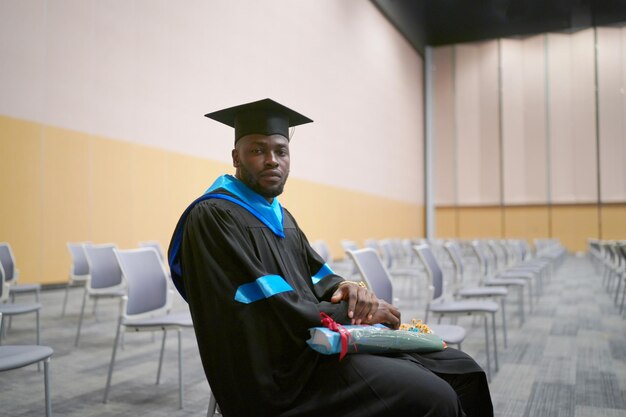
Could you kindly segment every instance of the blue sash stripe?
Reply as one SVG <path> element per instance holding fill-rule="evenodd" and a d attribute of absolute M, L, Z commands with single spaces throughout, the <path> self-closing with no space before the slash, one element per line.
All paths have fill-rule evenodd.
<path fill-rule="evenodd" d="M 281 276 L 275 275 L 267 275 L 259 278 L 252 282 L 242 285 L 238 288 L 235 296 L 235 300 L 242 303 L 247 304 L 266 298 L 268 298 L 280 293 L 289 291 L 293 291 L 293 289 Z"/>
<path fill-rule="evenodd" d="M 227 195 L 221 194 L 206 194 L 207 199 L 210 198 L 221 199 L 230 201 L 246 209 L 269 228 L 273 233 L 282 238 L 286 237 L 285 236 L 283 230 L 280 230 L 277 226 L 273 224 L 264 217 L 256 210 L 250 205 L 236 198 Z M 279 208 L 282 210 L 282 207 Z"/>
<path fill-rule="evenodd" d="M 325 263 L 317 273 L 311 277 L 311 279 L 314 285 L 318 283 L 320 281 L 325 277 L 329 275 L 334 274 L 334 271 Z"/>

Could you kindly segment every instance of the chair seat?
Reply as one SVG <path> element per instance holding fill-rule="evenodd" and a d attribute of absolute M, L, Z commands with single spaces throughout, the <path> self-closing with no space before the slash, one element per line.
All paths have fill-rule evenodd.
<path fill-rule="evenodd" d="M 13 293 L 25 293 L 29 292 L 40 291 L 41 289 L 41 284 L 15 284 L 9 286 L 9 291 Z"/>
<path fill-rule="evenodd" d="M 490 301 L 459 301 L 455 302 L 446 302 L 431 304 L 430 310 L 435 313 L 459 313 L 457 314 L 476 312 L 487 312 L 492 313 L 498 311 L 499 306 L 496 302 Z"/>
<path fill-rule="evenodd" d="M 70 277 L 70 281 L 68 282 L 85 282 L 88 280 L 89 276 L 90 275 L 74 275 Z"/>
<path fill-rule="evenodd" d="M 477 297 L 500 296 L 505 296 L 508 294 L 508 290 L 504 287 L 492 286 L 487 287 L 477 287 L 463 288 L 459 290 L 457 294 L 461 297 Z"/>
<path fill-rule="evenodd" d="M 0 346 L 0 371 L 4 371 L 18 368 L 32 364 L 48 358 L 53 354 L 53 349 L 47 346 L 33 345 L 8 345 L 6 346 Z"/>
<path fill-rule="evenodd" d="M 511 270 L 523 270 L 540 271 L 546 268 L 547 266 L 548 265 L 534 264 L 520 264 L 512 267 Z"/>
<path fill-rule="evenodd" d="M 535 277 L 536 275 L 537 274 L 530 271 L 518 270 L 512 270 L 510 271 L 506 271 L 501 273 L 497 275 L 496 280 L 500 277 L 505 278 L 511 278 L 530 279 Z"/>
<path fill-rule="evenodd" d="M 118 297 L 122 297 L 126 295 L 126 293 L 125 289 L 120 289 L 110 290 L 102 289 L 104 290 L 93 289 L 89 294 L 90 297 L 95 298 Z"/>
<path fill-rule="evenodd" d="M 438 324 L 429 325 L 429 326 L 433 332 L 439 336 L 448 344 L 459 344 L 463 342 L 466 336 L 466 331 L 463 327 L 454 325 Z"/>
<path fill-rule="evenodd" d="M 0 304 L 0 313 L 8 315 L 16 315 L 29 313 L 42 309 L 42 303 L 21 303 L 17 304 L 9 303 Z"/>
<path fill-rule="evenodd" d="M 490 286 L 507 286 L 511 285 L 516 286 L 525 286 L 527 283 L 525 279 L 513 278 L 493 278 L 495 279 L 486 280 L 485 285 Z"/>
<path fill-rule="evenodd" d="M 191 316 L 187 311 L 183 313 L 176 313 L 151 318 L 135 320 L 126 319 L 122 322 L 125 326 L 138 328 L 145 327 L 167 327 L 172 326 L 189 327 L 193 327 L 193 324 Z"/>

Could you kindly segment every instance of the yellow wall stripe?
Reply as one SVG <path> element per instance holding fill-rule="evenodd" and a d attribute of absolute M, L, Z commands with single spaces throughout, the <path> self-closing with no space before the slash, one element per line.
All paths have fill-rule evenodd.
<path fill-rule="evenodd" d="M 183 209 L 206 189 L 219 174 L 233 172 L 231 165 L 51 126 L 0 116 L 0 155 L 4 156 L 0 169 L 0 188 L 4 197 L 0 209 L 0 240 L 11 243 L 21 273 L 19 282 L 66 283 L 70 266 L 70 257 L 65 243 L 72 242 L 116 243 L 121 249 L 135 247 L 141 240 L 157 240 L 166 248 L 172 231 Z M 348 239 L 362 243 L 365 238 L 418 237 L 423 235 L 423 207 L 368 194 L 291 178 L 281 201 L 294 215 L 310 240 L 326 239 L 335 258 L 344 257 L 339 240 Z"/>

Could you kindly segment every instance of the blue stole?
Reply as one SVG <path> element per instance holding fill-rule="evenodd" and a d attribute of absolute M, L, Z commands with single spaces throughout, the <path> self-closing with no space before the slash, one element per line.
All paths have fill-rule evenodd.
<path fill-rule="evenodd" d="M 221 175 L 204 194 L 191 203 L 183 213 L 176 226 L 170 245 L 168 258 L 172 279 L 179 293 L 186 299 L 184 287 L 182 280 L 182 271 L 180 257 L 180 248 L 182 240 L 184 225 L 187 217 L 196 204 L 205 200 L 213 198 L 228 200 L 246 209 L 270 229 L 277 236 L 284 238 L 283 209 L 276 197 L 271 204 L 260 195 L 231 175 Z M 223 189 L 237 197 L 219 193 L 218 189 Z"/>

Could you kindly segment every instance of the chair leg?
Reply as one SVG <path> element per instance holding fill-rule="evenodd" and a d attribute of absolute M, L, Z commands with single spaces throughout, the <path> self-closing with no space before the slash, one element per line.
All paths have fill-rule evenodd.
<path fill-rule="evenodd" d="M 108 399 L 109 390 L 111 382 L 114 365 L 116 354 L 117 348 L 119 341 L 122 325 L 122 316 L 118 320 L 118 324 L 115 339 L 110 363 L 108 373 L 104 394 L 103 403 L 107 403 Z"/>
<path fill-rule="evenodd" d="M 50 358 L 44 359 L 44 387 L 45 397 L 46 413 L 46 417 L 52 417 L 51 402 L 50 390 L 49 371 L 49 364 Z"/>
<path fill-rule="evenodd" d="M 5 330 L 5 326 L 4 325 L 5 319 L 4 315 L 1 315 L 0 320 L 0 345 L 2 344 L 2 340 L 5 336 L 4 334 Z"/>
<path fill-rule="evenodd" d="M 507 331 L 507 326 L 505 308 L 505 297 L 501 297 L 502 321 L 503 319 L 503 333 L 504 349 L 508 348 Z"/>
<path fill-rule="evenodd" d="M 208 408 L 207 413 L 207 417 L 213 417 L 215 413 L 217 404 L 216 401 L 216 400 L 212 392 L 210 392 L 210 395 Z"/>
<path fill-rule="evenodd" d="M 68 298 L 69 290 L 71 284 L 71 280 L 67 285 L 65 291 L 64 299 L 63 304 L 61 317 L 65 317 L 66 311 L 66 307 Z"/>
<path fill-rule="evenodd" d="M 166 340 L 167 330 L 163 328 L 163 335 L 162 339 L 160 355 L 158 368 L 157 373 L 156 385 L 160 385 L 160 379 L 164 354 L 165 344 Z"/>
<path fill-rule="evenodd" d="M 12 325 L 12 318 L 11 314 L 8 318 L 8 323 L 5 330 L 5 336 L 8 329 L 11 329 Z M 15 293 L 11 292 L 9 292 L 11 303 L 14 303 L 15 301 Z"/>
<path fill-rule="evenodd" d="M 184 400 L 183 379 L 182 353 L 182 329 L 177 329 L 178 335 L 178 354 L 179 376 L 179 409 L 183 409 Z"/>
<path fill-rule="evenodd" d="M 486 356 L 487 374 L 488 382 L 491 382 L 491 372 L 490 357 L 489 346 L 488 325 L 488 318 L 486 314 L 484 316 L 485 344 Z"/>
<path fill-rule="evenodd" d="M 79 343 L 80 334 L 83 320 L 85 307 L 87 295 L 87 288 L 85 288 L 81 310 L 79 318 L 79 320 L 76 337 L 75 340 L 75 347 L 78 347 Z"/>
<path fill-rule="evenodd" d="M 37 345 L 40 345 L 40 317 L 39 310 L 38 310 L 34 313 L 36 313 L 36 339 Z M 39 372 L 41 371 L 41 362 L 37 362 L 38 373 Z"/>
<path fill-rule="evenodd" d="M 499 371 L 498 354 L 497 348 L 496 333 L 496 312 L 492 313 L 492 326 L 494 355 L 495 365 L 495 371 L 497 372 Z"/>
<path fill-rule="evenodd" d="M 621 315 L 624 309 L 624 305 L 626 293 L 626 272 L 624 275 L 620 277 L 620 281 L 624 281 L 624 287 L 621 294 L 621 300 L 616 303 L 616 306 L 619 305 L 619 312 Z M 615 297 L 619 300 L 620 297 Z"/>
<path fill-rule="evenodd" d="M 39 310 L 36 310 L 36 344 L 39 345 L 40 345 L 40 315 Z"/>
<path fill-rule="evenodd" d="M 524 323 L 525 319 L 524 314 L 524 288 L 523 286 L 519 286 L 519 308 L 520 324 L 520 328 Z"/>

